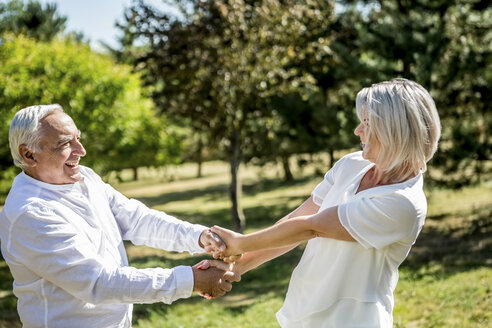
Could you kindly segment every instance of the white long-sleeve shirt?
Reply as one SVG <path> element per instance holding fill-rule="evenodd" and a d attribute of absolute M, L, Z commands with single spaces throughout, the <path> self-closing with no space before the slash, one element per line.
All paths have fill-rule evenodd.
<path fill-rule="evenodd" d="M 145 245 L 170 251 L 197 253 L 204 252 L 198 242 L 199 236 L 206 227 L 181 221 L 162 212 L 152 210 L 136 200 L 130 200 L 104 182 L 90 168 L 80 167 L 82 180 L 74 184 L 58 185 L 48 184 L 32 178 L 22 172 L 15 179 L 0 215 L 0 234 L 2 254 L 14 278 L 13 291 L 18 299 L 18 312 L 24 327 L 131 327 L 132 303 L 172 302 L 191 295 L 193 287 L 193 274 L 190 266 L 180 266 L 170 269 L 159 268 L 137 269 L 129 266 L 122 240 L 128 240 L 138 245 Z"/>

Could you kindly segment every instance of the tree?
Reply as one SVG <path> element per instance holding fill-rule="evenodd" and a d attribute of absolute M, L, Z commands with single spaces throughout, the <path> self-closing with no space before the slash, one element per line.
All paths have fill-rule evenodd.
<path fill-rule="evenodd" d="M 333 9 L 334 3 L 329 1 L 305 1 L 297 4 L 298 10 L 290 10 L 269 19 L 270 25 L 260 27 L 269 33 L 273 46 L 284 45 L 289 50 L 284 58 L 284 64 L 312 77 L 315 90 L 309 97 L 296 91 L 289 93 L 278 93 L 273 97 L 272 106 L 273 112 L 278 114 L 277 124 L 272 124 L 268 132 L 269 138 L 263 138 L 257 149 L 266 150 L 255 155 L 267 160 L 270 157 L 280 157 L 285 171 L 285 177 L 289 179 L 288 156 L 301 152 L 314 153 L 326 150 L 330 156 L 330 167 L 334 162 L 334 150 L 343 149 L 353 146 L 355 140 L 353 130 L 357 120 L 354 109 L 355 93 L 369 82 L 373 73 L 369 65 L 363 61 L 363 51 L 359 46 L 357 25 L 360 15 L 356 8 L 345 8 L 343 14 L 336 14 Z M 285 2 L 269 1 L 269 7 L 273 2 L 278 5 Z M 297 7 L 292 3 L 288 8 Z"/>
<path fill-rule="evenodd" d="M 48 41 L 54 38 L 54 37 L 65 30 L 67 17 L 57 15 L 57 5 L 54 3 L 47 3 L 44 7 L 37 1 L 29 0 L 27 3 L 22 0 L 10 0 L 5 3 L 0 3 L 0 33 L 9 32 L 16 34 L 23 34 L 41 41 Z"/>
<path fill-rule="evenodd" d="M 445 174 L 441 176 L 435 175 L 433 179 L 459 187 L 464 184 L 478 182 L 483 174 L 492 172 L 485 163 L 491 159 L 492 141 L 490 137 L 492 126 L 492 114 L 489 108 L 491 97 L 490 86 L 492 82 L 491 66 L 492 62 L 492 6 L 489 1 L 473 0 L 462 1 L 450 0 L 416 0 L 408 1 L 395 0 L 391 1 L 345 1 L 353 5 L 367 4 L 359 14 L 358 39 L 363 50 L 366 61 L 374 63 L 374 82 L 400 76 L 417 81 L 429 90 L 435 99 L 441 118 L 443 130 L 440 146 L 434 162 Z"/>
<path fill-rule="evenodd" d="M 305 98 L 317 90 L 311 75 L 300 70 L 292 64 L 296 54 L 303 46 L 296 42 L 311 27 L 305 25 L 310 19 L 317 18 L 321 20 L 326 16 L 315 17 L 320 11 L 313 7 L 317 3 L 310 1 L 299 3 L 295 1 L 177 1 L 177 6 L 183 9 L 179 19 L 160 13 L 142 1 L 135 3 L 127 15 L 127 24 L 124 29 L 133 36 L 124 40 L 144 40 L 144 45 L 132 54 L 136 57 L 134 64 L 144 75 L 144 81 L 153 87 L 153 98 L 160 109 L 180 120 L 186 119 L 191 121 L 196 130 L 207 135 L 210 141 L 218 140 L 230 165 L 231 177 L 230 193 L 232 205 L 233 224 L 238 231 L 244 226 L 244 217 L 239 203 L 241 188 L 238 172 L 240 163 L 245 160 L 245 154 L 258 138 L 256 131 L 268 128 L 257 124 L 267 124 L 274 117 L 270 104 L 274 97 L 295 92 Z"/>
<path fill-rule="evenodd" d="M 3 36 L 4 43 L 0 48 L 0 95 L 1 124 L 0 129 L 0 163 L 4 168 L 13 165 L 7 143 L 9 124 L 15 112 L 21 108 L 35 104 L 59 103 L 75 121 L 82 132 L 82 138 L 88 154 L 84 159 L 85 163 L 104 173 L 108 171 L 147 165 L 157 166 L 173 160 L 180 148 L 178 140 L 166 130 L 167 125 L 165 120 L 156 116 L 150 99 L 146 98 L 146 92 L 141 88 L 139 76 L 131 72 L 131 68 L 124 65 L 116 65 L 110 57 L 92 52 L 88 45 L 73 42 L 70 38 L 62 40 L 53 40 L 49 42 L 40 42 L 21 35 L 17 36 L 9 34 Z"/>
<path fill-rule="evenodd" d="M 217 147 L 212 146 L 219 143 L 220 137 L 214 134 L 207 134 L 203 132 L 209 127 L 208 114 L 203 112 L 204 108 L 211 110 L 211 101 L 207 99 L 208 91 L 195 85 L 195 75 L 200 66 L 206 66 L 211 65 L 210 58 L 202 58 L 187 56 L 179 56 L 183 52 L 195 48 L 199 50 L 202 34 L 206 32 L 197 26 L 184 24 L 165 15 L 162 15 L 155 9 L 141 1 L 125 12 L 124 22 L 116 24 L 123 32 L 120 42 L 121 50 L 106 46 L 112 55 L 120 62 L 134 65 L 142 74 L 145 84 L 150 87 L 157 109 L 168 117 L 172 124 L 182 127 L 184 131 L 189 131 L 187 142 L 187 151 L 183 160 L 192 160 L 198 163 L 197 177 L 201 177 L 201 165 L 210 151 L 214 152 Z M 183 6 L 182 13 L 188 16 Z"/>

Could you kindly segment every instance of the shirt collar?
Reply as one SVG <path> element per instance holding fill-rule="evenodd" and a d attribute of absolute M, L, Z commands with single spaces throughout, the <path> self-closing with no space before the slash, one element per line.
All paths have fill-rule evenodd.
<path fill-rule="evenodd" d="M 43 182 L 32 177 L 28 175 L 23 171 L 19 174 L 20 178 L 25 181 L 32 184 L 44 189 L 60 191 L 66 190 L 66 191 L 70 190 L 74 188 L 78 182 L 71 184 L 65 184 L 59 185 Z"/>

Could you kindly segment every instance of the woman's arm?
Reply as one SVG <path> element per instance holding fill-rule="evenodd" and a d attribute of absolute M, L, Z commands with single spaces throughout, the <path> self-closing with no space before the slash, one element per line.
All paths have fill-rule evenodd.
<path fill-rule="evenodd" d="M 355 241 L 340 223 L 337 211 L 338 207 L 336 206 L 315 214 L 292 217 L 287 220 L 282 220 L 273 226 L 247 235 L 243 235 L 218 227 L 213 227 L 212 231 L 216 233 L 223 239 L 228 248 L 221 255 L 226 256 L 264 249 L 270 249 L 283 247 L 294 244 L 317 237 L 324 237 L 349 241 Z"/>
<path fill-rule="evenodd" d="M 235 261 L 234 269 L 242 274 L 268 261 L 284 254 L 296 247 L 300 243 L 295 243 L 285 247 L 274 249 L 261 250 L 247 253 L 243 255 L 240 260 Z M 313 214 L 317 212 L 319 208 L 319 206 L 315 204 L 311 196 L 293 211 L 276 222 L 276 225 L 286 221 L 296 216 Z M 215 253 L 214 257 L 220 257 L 219 253 Z"/>
<path fill-rule="evenodd" d="M 262 264 L 280 256 L 286 253 L 295 248 L 299 244 L 294 244 L 286 247 L 271 249 L 266 249 L 245 253 L 239 260 L 235 262 L 233 266 L 233 270 L 241 275 L 261 265 Z"/>

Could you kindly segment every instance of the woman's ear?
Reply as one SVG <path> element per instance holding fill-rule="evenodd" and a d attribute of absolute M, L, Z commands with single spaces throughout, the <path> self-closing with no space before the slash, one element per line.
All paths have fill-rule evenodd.
<path fill-rule="evenodd" d="M 23 144 L 19 146 L 19 152 L 24 161 L 28 166 L 33 167 L 37 165 L 37 163 L 34 157 L 33 152 L 25 145 Z"/>

